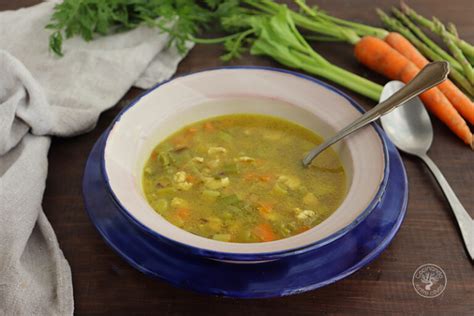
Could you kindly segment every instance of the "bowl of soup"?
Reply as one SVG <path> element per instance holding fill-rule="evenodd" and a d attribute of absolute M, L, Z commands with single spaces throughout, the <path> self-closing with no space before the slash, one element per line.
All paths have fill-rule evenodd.
<path fill-rule="evenodd" d="M 378 127 L 370 126 L 334 145 L 317 157 L 309 167 L 303 167 L 301 160 L 313 148 L 361 115 L 360 108 L 347 97 L 333 88 L 310 77 L 287 71 L 255 67 L 215 69 L 196 73 L 174 79 L 152 89 L 123 110 L 109 129 L 104 150 L 102 168 L 108 189 L 122 212 L 130 222 L 162 242 L 174 245 L 178 249 L 207 258 L 237 262 L 255 262 L 272 260 L 309 251 L 315 251 L 347 233 L 363 220 L 377 204 L 384 191 L 387 172 L 387 149 Z"/>

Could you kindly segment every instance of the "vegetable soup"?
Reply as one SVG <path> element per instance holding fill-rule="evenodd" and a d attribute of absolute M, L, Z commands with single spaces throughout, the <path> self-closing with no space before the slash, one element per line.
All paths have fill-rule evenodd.
<path fill-rule="evenodd" d="M 144 167 L 143 178 L 143 188 L 146 198 L 153 209 L 171 223 L 193 234 L 220 241 L 246 243 L 274 241 L 301 233 L 321 223 L 337 209 L 346 194 L 346 179 L 344 169 L 336 153 L 331 148 L 325 151 L 315 159 L 309 168 L 303 168 L 301 161 L 305 154 L 316 145 L 321 143 L 322 139 L 306 128 L 276 117 L 248 114 L 241 114 L 215 117 L 186 126 L 164 140 L 155 147 Z"/>

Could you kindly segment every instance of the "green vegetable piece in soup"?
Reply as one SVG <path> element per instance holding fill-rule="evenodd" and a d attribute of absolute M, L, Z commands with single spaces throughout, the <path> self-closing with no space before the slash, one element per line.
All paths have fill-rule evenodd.
<path fill-rule="evenodd" d="M 310 168 L 302 168 L 301 160 L 305 153 L 322 142 L 321 138 L 303 127 L 276 117 L 248 114 L 239 114 L 215 117 L 186 126 L 170 136 L 156 146 L 143 169 L 143 190 L 148 201 L 154 210 L 173 224 L 191 233 L 221 242 L 251 243 L 272 241 L 293 236 L 315 227 L 330 216 L 338 208 L 346 193 L 346 177 L 344 169 L 336 153 L 330 148 L 315 160 Z"/>

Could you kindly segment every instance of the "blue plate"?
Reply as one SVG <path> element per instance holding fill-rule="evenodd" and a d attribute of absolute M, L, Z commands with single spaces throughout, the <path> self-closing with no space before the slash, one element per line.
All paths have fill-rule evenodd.
<path fill-rule="evenodd" d="M 375 259 L 389 244 L 397 232 L 404 218 L 406 211 L 408 191 L 406 173 L 399 155 L 393 144 L 387 141 L 390 166 L 386 190 L 375 209 L 359 225 L 342 237 L 316 250 L 270 262 L 255 264 L 240 264 L 226 263 L 203 258 L 181 252 L 169 244 L 161 242 L 137 228 L 119 210 L 113 199 L 109 194 L 100 169 L 105 136 L 105 132 L 95 145 L 88 158 L 83 181 L 83 191 L 85 206 L 91 220 L 108 245 L 131 265 L 147 275 L 163 279 L 176 286 L 210 294 L 243 298 L 259 298 L 290 295 L 312 290 L 337 281 L 355 272 Z"/>

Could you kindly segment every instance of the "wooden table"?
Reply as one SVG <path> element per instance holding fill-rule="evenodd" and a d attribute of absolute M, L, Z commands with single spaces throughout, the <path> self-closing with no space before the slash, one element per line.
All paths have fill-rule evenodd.
<path fill-rule="evenodd" d="M 175 288 L 163 281 L 150 279 L 129 266 L 105 244 L 89 220 L 84 209 L 81 190 L 82 175 L 87 157 L 94 143 L 121 108 L 141 92 L 133 88 L 117 106 L 101 115 L 97 127 L 88 134 L 67 139 L 54 139 L 49 155 L 49 171 L 43 207 L 56 232 L 62 249 L 72 268 L 74 287 L 75 311 L 79 314 L 132 314 L 273 315 L 331 313 L 379 314 L 383 313 L 474 314 L 474 269 L 465 252 L 461 238 L 450 209 L 429 172 L 418 159 L 403 157 L 408 172 L 410 193 L 407 216 L 398 234 L 385 252 L 369 265 L 346 279 L 321 289 L 290 297 L 259 300 L 241 300 L 201 295 L 185 290 Z M 474 217 L 474 154 L 435 119 L 435 139 L 430 154 L 441 169 L 470 214 Z M 474 42 L 474 3 L 470 0 L 430 0 L 414 1 L 409 3 L 427 16 L 435 15 L 445 21 L 455 22 L 461 35 L 470 42 Z M 368 0 L 318 0 L 318 5 L 337 16 L 379 25 L 374 8 L 379 7 L 387 10 L 398 1 Z M 445 270 L 448 281 L 446 291 L 436 299 L 425 299 L 416 294 L 412 286 L 412 276 L 416 268 L 424 263 L 435 263 Z M 359 65 L 353 57 L 351 48 L 343 44 L 316 44 L 317 50 L 336 64 L 381 83 L 385 80 Z M 197 45 L 180 65 L 178 74 L 222 65 L 218 57 L 222 52 L 221 47 Z M 238 65 L 278 65 L 267 59 L 247 56 L 231 64 Z M 0 0 L 0 10 L 13 9 L 33 4 L 35 0 L 12 1 Z M 375 103 L 349 92 L 347 92 L 368 110 Z"/>

